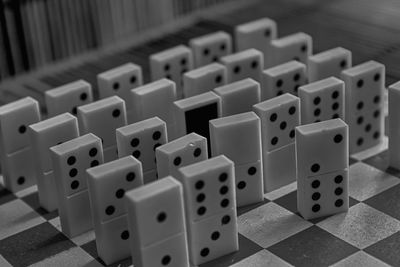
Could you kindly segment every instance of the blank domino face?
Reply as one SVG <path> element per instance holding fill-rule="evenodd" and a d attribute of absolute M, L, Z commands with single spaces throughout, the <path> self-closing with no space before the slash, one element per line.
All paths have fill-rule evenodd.
<path fill-rule="evenodd" d="M 261 99 L 265 100 L 281 95 L 285 93 L 290 93 L 294 95 L 298 95 L 298 88 L 303 85 L 307 83 L 306 66 L 299 62 L 295 61 L 291 61 L 272 68 L 264 70 L 262 73 L 261 90 Z"/>
<path fill-rule="evenodd" d="M 161 178 L 170 175 L 177 178 L 179 168 L 204 160 L 208 158 L 207 139 L 195 133 L 191 133 L 180 138 L 174 140 L 157 148 L 156 151 L 157 166 L 158 176 Z"/>
<path fill-rule="evenodd" d="M 36 123 L 40 121 L 40 116 L 39 105 L 37 101 L 30 97 L 28 97 L 15 101 L 0 107 L 0 143 L 1 153 L 9 154 L 15 152 L 28 146 L 30 146 L 30 139 L 27 130 L 29 125 Z"/>
<path fill-rule="evenodd" d="M 173 103 L 176 99 L 176 87 L 174 82 L 170 80 L 166 79 L 161 79 L 156 81 L 137 88 L 132 90 L 131 89 L 132 112 L 131 116 L 132 120 L 131 123 L 139 121 L 157 116 L 163 120 L 167 123 L 168 130 L 173 129 L 174 124 L 173 111 L 172 109 Z"/>
<path fill-rule="evenodd" d="M 308 57 L 312 54 L 312 37 L 304 33 L 301 32 L 293 34 L 277 39 L 271 41 L 272 65 L 276 65 L 284 63 L 293 60 L 299 61 L 305 64 L 307 64 Z"/>
<path fill-rule="evenodd" d="M 260 87 L 259 83 L 250 78 L 242 80 L 219 87 L 215 88 L 214 92 L 221 97 L 221 116 L 223 117 L 251 111 L 254 104 L 259 103 L 261 98 L 260 93 Z"/>
<path fill-rule="evenodd" d="M 178 136 L 182 136 L 194 132 L 210 140 L 209 125 L 209 121 L 216 118 L 220 117 L 221 111 L 221 98 L 213 92 L 209 92 L 203 94 L 180 100 L 174 102 L 175 116 L 177 123 L 177 132 Z M 210 146 L 208 150 L 210 153 Z"/>
<path fill-rule="evenodd" d="M 184 97 L 189 97 L 200 94 L 210 91 L 219 86 L 226 84 L 227 80 L 227 74 L 226 67 L 218 63 L 212 63 L 201 67 L 187 72 L 183 75 L 184 83 L 183 91 Z"/>
<path fill-rule="evenodd" d="M 74 82 L 70 83 L 45 92 L 45 99 L 47 110 L 49 117 L 61 114 L 65 112 L 69 112 L 74 115 L 77 115 L 77 107 L 83 105 L 87 104 L 93 101 L 92 86 L 87 82 L 83 80 L 81 80 Z"/>
<path fill-rule="evenodd" d="M 178 46 L 174 47 L 150 56 L 150 62 L 151 76 L 153 81 L 163 78 L 170 79 L 176 83 L 177 91 L 177 97 L 182 99 L 182 85 L 183 81 L 182 77 L 183 73 L 193 69 L 193 56 L 192 51 L 188 47 L 183 45 Z"/>
<path fill-rule="evenodd" d="M 338 78 L 339 78 L 342 71 L 352 66 L 352 55 L 350 51 L 341 47 L 336 48 L 332 49 L 313 55 L 309 57 L 307 66 L 309 82 L 312 82 L 324 79 L 332 76 Z"/>
<path fill-rule="evenodd" d="M 263 150 L 270 152 L 291 144 L 295 142 L 295 129 L 300 123 L 300 102 L 299 98 L 290 94 L 286 94 L 254 105 L 254 110 L 261 120 L 261 127 Z"/>
<path fill-rule="evenodd" d="M 101 138 L 105 149 L 111 146 L 115 146 L 116 142 L 115 130 L 127 124 L 125 104 L 124 100 L 123 100 L 117 96 L 113 96 L 79 107 L 78 110 L 78 117 L 81 134 L 92 133 Z"/>
<path fill-rule="evenodd" d="M 382 141 L 384 125 L 383 100 L 385 77 L 385 66 L 375 61 L 370 61 L 348 69 L 342 72 L 342 79 L 345 83 L 345 88 L 346 94 L 345 98 L 346 104 L 345 110 L 346 114 L 345 118 L 350 127 L 350 152 L 353 153 L 369 148 L 378 144 Z"/>
<path fill-rule="evenodd" d="M 344 120 L 344 82 L 334 77 L 330 77 L 325 79 L 302 86 L 299 89 L 299 95 L 301 102 L 301 124 L 307 124 L 331 119 L 340 118 Z"/>
<path fill-rule="evenodd" d="M 271 56 L 269 52 L 270 42 L 277 38 L 277 27 L 276 22 L 268 18 L 264 18 L 249 22 L 236 26 L 235 31 L 235 37 L 236 47 L 238 51 L 247 50 L 245 49 L 254 48 L 260 51 L 264 54 L 264 63 L 268 61 L 268 57 Z"/>
<path fill-rule="evenodd" d="M 104 98 L 109 97 L 115 95 L 119 96 L 127 102 L 127 109 L 131 109 L 130 102 L 128 101 L 130 94 L 130 90 L 139 86 L 143 85 L 142 71 L 141 67 L 132 63 L 128 63 L 123 65 L 99 74 L 98 73 L 97 79 L 100 98 Z"/>
<path fill-rule="evenodd" d="M 225 56 L 220 59 L 221 63 L 225 65 L 227 69 L 227 79 L 228 83 L 230 83 L 241 80 L 245 78 L 251 78 L 255 80 L 260 81 L 261 77 L 261 73 L 264 68 L 263 58 L 263 54 L 259 51 L 255 49 L 249 49 L 233 54 Z"/>
<path fill-rule="evenodd" d="M 143 185 L 142 168 L 141 163 L 131 156 L 127 156 L 92 168 L 87 169 L 88 179 L 88 187 L 91 200 L 93 217 L 94 221 L 101 222 L 106 222 L 118 217 L 126 213 L 123 199 L 125 192 L 137 187 Z"/>
<path fill-rule="evenodd" d="M 299 182 L 300 186 L 297 192 L 298 196 L 298 210 L 305 219 L 310 219 L 329 215 L 341 212 L 347 211 L 349 207 L 348 186 L 348 169 L 341 170 L 311 177 L 302 177 L 303 181 Z"/>
<path fill-rule="evenodd" d="M 119 128 L 116 132 L 117 136 L 118 157 L 122 157 L 130 155 L 141 161 L 144 173 L 150 170 L 156 169 L 155 159 L 156 160 L 155 154 L 156 148 L 166 143 L 168 139 L 165 122 L 157 117 L 153 117 L 142 121 Z"/>
<path fill-rule="evenodd" d="M 348 168 L 348 126 L 340 119 L 330 120 L 296 127 L 296 138 L 297 172 L 298 179 L 311 176 L 315 176 L 333 171 L 342 170 Z"/>
<path fill-rule="evenodd" d="M 400 143 L 398 140 L 398 136 L 400 136 L 400 124 L 399 111 L 398 113 L 399 108 L 398 104 L 400 100 L 400 83 L 398 82 L 393 84 L 388 88 L 389 112 L 389 133 L 388 131 L 389 146 L 388 144 L 389 154 L 390 166 L 397 169 L 400 169 Z"/>
<path fill-rule="evenodd" d="M 189 43 L 191 48 L 193 52 L 195 65 L 197 67 L 203 66 L 217 61 L 221 57 L 230 54 L 232 51 L 232 40 L 231 36 L 227 33 L 222 31 L 217 32 L 191 39 Z"/>
<path fill-rule="evenodd" d="M 204 220 L 204 219 L 230 210 L 236 206 L 236 195 L 234 187 L 234 183 L 235 179 L 234 174 L 234 163 L 225 156 L 219 156 L 183 167 L 179 169 L 180 175 L 176 178 L 182 183 L 185 199 L 185 205 L 187 221 L 185 222 L 189 223 Z"/>

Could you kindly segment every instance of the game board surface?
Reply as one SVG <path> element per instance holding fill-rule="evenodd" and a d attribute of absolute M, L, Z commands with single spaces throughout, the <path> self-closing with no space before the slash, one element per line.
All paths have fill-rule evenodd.
<path fill-rule="evenodd" d="M 239 239 L 240 251 L 204 265 L 209 266 L 366 266 L 400 266 L 400 172 L 387 167 L 387 139 L 383 145 L 351 156 L 349 182 L 350 208 L 348 212 L 316 220 L 306 221 L 296 212 L 296 187 L 295 183 L 273 192 L 266 194 L 262 203 L 238 210 Z M 396 0 L 390 1 L 358 0 L 328 1 L 310 1 L 294 4 L 289 1 L 276 0 L 264 2 L 225 16 L 204 19 L 192 27 L 148 44 L 96 62 L 86 63 L 68 72 L 52 74 L 37 79 L 12 93 L 15 98 L 25 92 L 41 98 L 45 90 L 80 78 L 86 79 L 94 84 L 96 73 L 129 61 L 142 65 L 148 81 L 148 55 L 179 43 L 185 43 L 192 37 L 217 30 L 232 31 L 234 25 L 266 15 L 277 21 L 281 35 L 302 30 L 314 37 L 315 52 L 341 45 L 353 52 L 354 64 L 373 59 L 386 65 L 388 84 L 400 79 L 399 59 L 400 43 L 398 37 L 400 33 L 400 3 Z M 39 207 L 36 188 L 31 188 L 14 195 L 0 186 L 0 266 L 103 266 L 102 262 L 97 256 L 93 232 L 89 232 L 71 240 L 62 234 L 57 213 L 47 213 Z M 127 266 L 131 264 L 129 259 L 112 266 Z"/>

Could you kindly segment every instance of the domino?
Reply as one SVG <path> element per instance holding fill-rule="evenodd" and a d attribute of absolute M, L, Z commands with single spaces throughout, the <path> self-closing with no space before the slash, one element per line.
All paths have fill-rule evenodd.
<path fill-rule="evenodd" d="M 227 33 L 222 31 L 212 33 L 194 38 L 189 41 L 190 48 L 192 49 L 193 53 L 195 67 L 199 67 L 215 62 L 219 60 L 219 58 L 232 53 L 232 40 L 231 36 Z"/>
<path fill-rule="evenodd" d="M 259 83 L 250 78 L 247 78 L 242 80 L 222 86 L 218 87 L 213 90 L 221 99 L 221 116 L 223 117 L 251 111 L 253 105 L 259 103 L 261 100 L 261 92 Z"/>
<path fill-rule="evenodd" d="M 308 58 L 312 53 L 312 37 L 304 33 L 301 32 L 289 35 L 276 39 L 271 41 L 271 63 L 265 65 L 272 66 L 282 64 L 289 61 L 294 60 L 307 64 Z"/>
<path fill-rule="evenodd" d="M 253 112 L 239 114 L 212 120 L 210 121 L 211 151 L 213 156 L 224 155 L 235 163 L 235 169 L 237 206 L 239 207 L 263 201 L 263 175 L 262 162 L 260 118 Z"/>
<path fill-rule="evenodd" d="M 298 210 L 305 219 L 311 219 L 347 211 L 349 207 L 348 184 L 348 159 L 349 153 L 348 126 L 340 118 L 296 127 L 296 147 L 297 169 L 297 202 Z"/>
<path fill-rule="evenodd" d="M 93 102 L 92 86 L 87 82 L 83 80 L 79 80 L 74 82 L 66 84 L 62 86 L 49 90 L 45 92 L 45 100 L 47 111 L 48 116 L 51 117 L 67 112 L 69 112 L 74 115 L 77 115 L 77 107 L 83 105 Z"/>
<path fill-rule="evenodd" d="M 131 89 L 135 88 L 143 84 L 143 76 L 141 67 L 133 63 L 127 63 L 99 74 L 97 76 L 98 89 L 100 98 L 107 98 L 116 95 L 122 98 L 126 103 L 126 109 L 129 110 L 132 108 L 130 101 L 130 93 Z"/>
<path fill-rule="evenodd" d="M 388 139 L 389 143 L 388 145 L 389 159 L 389 165 L 396 169 L 400 169 L 400 142 L 397 141 L 400 134 L 400 122 L 398 108 L 398 104 L 400 100 L 400 84 L 398 81 L 397 83 L 390 85 L 388 89 L 388 96 L 389 104 L 388 102 L 389 110 L 389 117 L 388 115 L 389 123 Z"/>
<path fill-rule="evenodd" d="M 115 130 L 127 124 L 125 101 L 117 96 L 110 96 L 112 97 L 105 98 L 89 104 L 78 107 L 78 120 L 81 134 L 92 133 L 100 138 L 102 142 L 105 154 L 108 149 L 115 151 L 116 145 L 116 137 Z M 116 155 L 113 151 L 112 154 L 111 159 L 116 159 Z"/>
<path fill-rule="evenodd" d="M 127 209 L 129 230 L 133 234 L 130 240 L 133 266 L 141 267 L 166 266 L 189 267 L 189 263 L 184 210 L 182 185 L 175 179 L 170 176 L 160 180 L 127 192 L 125 199 Z"/>
<path fill-rule="evenodd" d="M 255 49 L 251 48 L 246 50 L 222 57 L 220 58 L 220 62 L 226 66 L 227 70 L 227 79 L 228 83 L 230 83 L 241 80 L 247 78 L 251 78 L 260 82 L 261 78 L 261 73 L 264 68 L 264 59 L 263 54 L 259 51 Z"/>
<path fill-rule="evenodd" d="M 89 198 L 89 194 L 87 188 L 87 176 L 86 169 L 100 165 L 104 163 L 101 140 L 93 134 L 87 134 L 50 148 L 53 166 L 55 182 L 57 190 L 58 204 L 58 211 L 60 219 L 62 232 L 71 238 L 83 233 L 93 228 L 92 221 Z"/>
<path fill-rule="evenodd" d="M 256 49 L 263 53 L 265 67 L 272 67 L 265 64 L 270 61 L 268 59 L 272 57 L 270 47 L 271 41 L 277 38 L 278 31 L 276 22 L 268 18 L 262 18 L 260 19 L 242 24 L 235 27 L 235 42 L 237 51 L 241 51 L 252 48 Z"/>
<path fill-rule="evenodd" d="M 201 67 L 200 67 L 185 73 L 183 76 L 183 93 L 184 97 L 189 97 L 197 95 L 208 92 L 219 86 L 223 85 L 227 83 L 227 72 L 226 67 L 218 63 L 212 63 Z"/>
<path fill-rule="evenodd" d="M 194 68 L 193 55 L 192 51 L 188 47 L 183 45 L 180 45 L 160 52 L 150 56 L 150 64 L 151 76 L 153 81 L 164 78 L 170 79 L 176 83 L 177 95 L 178 100 L 183 97 L 183 93 L 182 89 L 183 85 L 183 81 L 182 74 Z"/>
<path fill-rule="evenodd" d="M 79 136 L 79 130 L 77 118 L 69 113 L 64 113 L 31 125 L 28 128 L 33 151 L 33 160 L 37 181 L 39 200 L 41 206 L 49 212 L 56 210 L 58 208 L 57 199 L 57 192 L 51 156 L 49 148 L 75 138 Z"/>
<path fill-rule="evenodd" d="M 132 118 L 131 123 L 137 122 L 143 120 L 157 116 L 167 124 L 168 133 L 172 136 L 174 136 L 175 124 L 173 113 L 173 102 L 177 100 L 176 87 L 174 82 L 164 78 L 132 90 L 131 91 L 132 113 L 130 117 Z"/>
<path fill-rule="evenodd" d="M 0 107 L 0 159 L 4 181 L 4 186 L 12 192 L 16 192 L 31 186 L 35 184 L 36 182 L 34 167 L 32 160 L 33 155 L 29 136 L 27 130 L 29 125 L 40 121 L 40 114 L 38 102 L 32 98 L 27 97 L 20 100 L 15 101 Z"/>
<path fill-rule="evenodd" d="M 195 133 L 191 133 L 180 138 L 174 140 L 161 146 L 157 147 L 156 152 L 156 157 L 158 176 L 162 178 L 170 175 L 177 178 L 179 168 L 198 162 L 202 161 L 208 158 L 207 139 Z"/>
<path fill-rule="evenodd" d="M 127 156 L 92 168 L 87 169 L 88 179 L 88 188 L 92 213 L 93 221 L 96 237 L 96 244 L 98 255 L 106 264 L 110 264 L 116 261 L 121 260 L 130 256 L 129 239 L 132 238 L 128 229 L 128 224 L 125 204 L 124 200 L 125 192 L 143 185 L 142 166 L 141 162 L 131 156 Z"/>
<path fill-rule="evenodd" d="M 208 92 L 188 98 L 180 100 L 174 102 L 174 112 L 176 120 L 177 136 L 179 137 L 194 132 L 208 139 L 208 150 L 210 154 L 210 148 L 209 143 L 210 139 L 209 126 L 209 121 L 217 118 L 221 116 L 221 98 L 213 92 Z"/>
<path fill-rule="evenodd" d="M 297 96 L 299 87 L 307 83 L 306 66 L 302 63 L 295 61 L 291 61 L 268 69 L 267 69 L 262 72 L 261 87 L 261 99 L 262 101 L 270 99 L 274 97 L 279 96 L 285 93 L 290 93 Z"/>
<path fill-rule="evenodd" d="M 141 161 L 144 175 L 144 182 L 148 183 L 157 179 L 156 164 L 156 148 L 167 143 L 168 139 L 166 123 L 156 116 L 152 118 L 148 119 L 132 124 L 119 128 L 116 131 L 118 154 L 119 158 L 131 155 Z"/>
<path fill-rule="evenodd" d="M 308 74 L 308 78 L 309 82 L 313 82 L 327 78 L 332 76 L 340 79 L 341 72 L 346 69 L 352 66 L 352 55 L 351 51 L 341 47 L 337 47 L 311 56 L 308 59 L 307 68 Z"/>
<path fill-rule="evenodd" d="M 264 184 L 264 192 L 270 192 L 295 181 L 296 177 L 295 136 L 295 127 L 300 126 L 300 99 L 288 93 L 262 102 L 253 106 L 253 110 L 260 117 L 261 127 L 263 164 Z"/>
<path fill-rule="evenodd" d="M 331 77 L 299 87 L 298 95 L 299 95 L 301 103 L 301 124 L 307 124 L 327 120 L 338 118 L 344 119 L 345 113 L 345 101 L 344 97 L 345 95 L 344 88 L 345 90 L 344 82 L 334 77 Z"/>
<path fill-rule="evenodd" d="M 345 114 L 346 122 L 349 126 L 349 133 L 350 153 L 355 153 L 370 148 L 379 144 L 383 141 L 384 125 L 383 98 L 385 86 L 385 66 L 375 61 L 369 61 L 343 71 L 341 77 L 345 84 Z"/>
<path fill-rule="evenodd" d="M 183 167 L 179 169 L 180 175 L 176 178 L 182 183 L 185 202 L 185 209 L 188 238 L 190 263 L 195 266 L 209 261 L 238 250 L 238 231 L 237 227 L 235 181 L 234 166 L 233 162 L 223 155 L 216 157 Z"/>

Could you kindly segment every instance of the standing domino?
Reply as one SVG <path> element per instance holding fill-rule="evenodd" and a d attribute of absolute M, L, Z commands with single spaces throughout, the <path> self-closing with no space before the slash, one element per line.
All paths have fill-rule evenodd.
<path fill-rule="evenodd" d="M 264 68 L 263 58 L 263 54 L 259 51 L 255 49 L 248 49 L 246 50 L 222 57 L 220 58 L 221 63 L 225 65 L 227 69 L 227 79 L 228 83 L 230 83 L 247 78 L 251 78 L 260 82 L 261 78 L 261 73 Z"/>
<path fill-rule="evenodd" d="M 227 33 L 222 31 L 217 32 L 205 35 L 195 38 L 191 39 L 189 43 L 193 53 L 195 65 L 196 67 L 200 67 L 217 61 L 221 57 L 232 53 L 232 40 L 231 36 Z"/>
<path fill-rule="evenodd" d="M 87 104 L 93 101 L 92 86 L 87 82 L 83 80 L 80 80 L 49 90 L 45 92 L 45 99 L 47 110 L 48 117 L 52 117 L 66 112 L 69 112 L 74 115 L 77 115 L 77 107 L 83 105 Z"/>
<path fill-rule="evenodd" d="M 344 90 L 344 82 L 334 77 L 330 77 L 325 79 L 302 86 L 299 89 L 299 95 L 301 102 L 301 124 L 307 124 L 331 119 L 340 118 L 344 120 L 345 111 Z"/>
<path fill-rule="evenodd" d="M 184 83 L 183 91 L 184 97 L 189 97 L 203 93 L 208 92 L 219 86 L 226 84 L 227 80 L 227 72 L 226 67 L 218 63 L 212 63 L 201 67 L 187 72 L 183 75 Z"/>
<path fill-rule="evenodd" d="M 268 69 L 267 69 L 262 72 L 261 89 L 261 100 L 267 100 L 285 93 L 290 93 L 297 96 L 299 87 L 307 83 L 306 66 L 302 63 L 295 61 L 291 61 Z"/>
<path fill-rule="evenodd" d="M 345 113 L 346 122 L 349 126 L 349 139 L 350 153 L 355 153 L 372 147 L 382 143 L 384 130 L 384 112 L 383 98 L 385 87 L 385 66 L 375 61 L 369 61 L 367 62 L 350 68 L 342 72 L 342 79 L 345 83 Z"/>
<path fill-rule="evenodd" d="M 156 157 L 155 152 L 157 147 L 167 143 L 168 138 L 167 133 L 166 123 L 157 117 L 153 117 L 139 122 L 122 127 L 116 130 L 118 153 L 118 157 L 124 157 L 130 155 L 141 161 L 143 170 L 144 182 L 147 183 L 156 180 L 158 177 L 156 167 Z"/>
<path fill-rule="evenodd" d="M 179 168 L 204 160 L 208 158 L 207 139 L 195 133 L 191 133 L 161 146 L 157 147 L 156 152 L 157 166 L 158 176 L 161 178 L 170 175 L 177 178 Z"/>
<path fill-rule="evenodd" d="M 135 267 L 159 267 L 164 266 L 185 267 L 189 267 L 189 261 L 186 232 L 182 185 L 178 181 L 171 177 L 167 177 L 160 180 L 127 192 L 125 199 L 128 217 L 128 225 L 132 236 L 131 241 L 132 261 Z"/>
<path fill-rule="evenodd" d="M 33 157 L 35 168 L 38 188 L 39 200 L 41 206 L 50 212 L 56 210 L 58 206 L 57 203 L 57 191 L 50 152 L 49 148 L 61 143 L 71 140 L 79 136 L 78 120 L 74 116 L 68 113 L 59 115 L 29 126 L 30 138 L 32 144 L 34 157 Z"/>
<path fill-rule="evenodd" d="M 15 101 L 0 107 L 0 157 L 5 187 L 14 192 L 24 189 L 33 185 L 36 183 L 35 173 L 34 169 L 32 148 L 29 137 L 27 133 L 27 128 L 30 124 L 34 124 L 40 121 L 39 103 L 31 97 L 27 97 L 20 100 Z"/>
<path fill-rule="evenodd" d="M 224 155 L 230 159 L 235 163 L 236 191 L 237 205 L 239 207 L 263 201 L 263 173 L 262 162 L 261 137 L 260 120 L 254 112 L 245 113 L 224 117 L 210 121 L 211 147 L 213 156 Z"/>
<path fill-rule="evenodd" d="M 312 82 L 324 79 L 333 76 L 339 78 L 342 71 L 352 66 L 352 55 L 350 51 L 341 47 L 336 48 L 332 49 L 313 55 L 309 57 L 307 66 L 309 82 Z"/>
<path fill-rule="evenodd" d="M 296 147 L 297 169 L 297 202 L 298 210 L 305 219 L 311 219 L 341 212 L 347 211 L 349 207 L 348 184 L 348 126 L 340 119 L 335 119 L 296 127 Z"/>
<path fill-rule="evenodd" d="M 264 192 L 270 192 L 295 181 L 296 175 L 295 140 L 295 127 L 300 126 L 300 102 L 299 98 L 287 93 L 286 94 L 276 97 L 258 104 L 254 105 L 254 111 L 259 117 L 261 121 L 262 148 L 263 158 L 264 182 Z"/>
<path fill-rule="evenodd" d="M 183 185 L 184 196 L 190 260 L 191 264 L 195 266 L 239 250 L 236 207 L 234 163 L 224 156 L 219 156 L 180 168 L 180 174 L 177 178 Z"/>
<path fill-rule="evenodd" d="M 143 185 L 142 166 L 140 162 L 131 156 L 122 158 L 94 167 L 87 170 L 88 178 L 88 187 L 91 207 L 96 237 L 96 246 L 99 257 L 108 265 L 112 263 L 129 257 L 130 253 L 128 240 L 131 236 L 128 229 L 126 210 L 124 200 L 125 192 Z"/>
<path fill-rule="evenodd" d="M 223 117 L 237 114 L 251 111 L 253 105 L 260 102 L 261 98 L 260 91 L 260 87 L 259 83 L 250 78 L 242 80 L 219 87 L 215 88 L 214 92 L 221 97 L 221 116 Z"/>
<path fill-rule="evenodd" d="M 177 92 L 177 96 L 179 99 L 183 97 L 182 86 L 183 81 L 182 77 L 183 73 L 193 69 L 193 56 L 192 51 L 188 47 L 183 45 L 178 46 L 174 47 L 150 56 L 150 62 L 151 76 L 153 81 L 164 78 L 170 79 L 176 83 Z"/>
<path fill-rule="evenodd" d="M 307 34 L 301 32 L 293 34 L 277 39 L 271 41 L 271 64 L 266 64 L 266 66 L 273 66 L 287 62 L 293 60 L 299 61 L 307 65 L 308 58 L 312 53 L 312 37 Z"/>
<path fill-rule="evenodd" d="M 235 37 L 236 49 L 239 51 L 245 50 L 250 48 L 254 48 L 262 52 L 264 57 L 264 62 L 265 67 L 269 67 L 265 63 L 269 62 L 269 58 L 272 56 L 270 52 L 271 51 L 270 46 L 271 41 L 277 38 L 277 27 L 276 22 L 268 18 L 260 19 L 242 24 L 235 27 Z"/>
<path fill-rule="evenodd" d="M 400 83 L 398 82 L 391 85 L 388 90 L 389 110 L 389 130 L 388 135 L 389 143 L 388 147 L 389 151 L 389 165 L 394 168 L 400 170 L 400 144 L 399 140 L 400 132 L 400 121 L 399 114 L 398 109 L 399 111 L 400 91 Z"/>
<path fill-rule="evenodd" d="M 62 232 L 71 238 L 87 231 L 93 228 L 92 221 L 89 198 L 89 194 L 87 188 L 87 176 L 86 169 L 96 166 L 103 163 L 103 154 L 101 140 L 93 134 L 87 134 L 50 148 L 51 152 L 55 182 L 57 190 L 58 204 L 58 212 L 60 217 Z"/>

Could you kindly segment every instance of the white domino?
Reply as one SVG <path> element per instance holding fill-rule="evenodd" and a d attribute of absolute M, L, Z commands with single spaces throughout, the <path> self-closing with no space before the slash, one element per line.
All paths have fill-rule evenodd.
<path fill-rule="evenodd" d="M 160 267 L 164 266 L 185 267 L 189 267 L 189 262 L 185 221 L 185 217 L 182 185 L 175 179 L 170 176 L 160 180 L 127 192 L 125 201 L 127 209 L 129 228 L 132 236 L 130 243 L 133 264 L 137 267 Z"/>
<path fill-rule="evenodd" d="M 241 80 L 247 78 L 251 78 L 257 81 L 261 81 L 261 73 L 264 68 L 264 59 L 263 54 L 259 51 L 255 49 L 251 48 L 246 50 L 222 57 L 220 59 L 221 63 L 225 65 L 227 69 L 227 82 L 230 83 Z"/>
<path fill-rule="evenodd" d="M 89 198 L 89 194 L 87 188 L 87 176 L 86 169 L 96 166 L 104 162 L 101 140 L 93 134 L 87 134 L 50 148 L 51 152 L 54 173 L 54 177 L 57 190 L 58 204 L 58 211 L 60 218 L 62 232 L 71 238 L 83 233 L 93 228 L 92 221 Z"/>
<path fill-rule="evenodd" d="M 293 34 L 289 35 L 271 41 L 271 64 L 265 64 L 268 66 L 273 66 L 287 62 L 293 60 L 299 61 L 307 65 L 308 58 L 312 53 L 313 48 L 312 45 L 312 37 L 309 35 L 301 32 Z"/>
<path fill-rule="evenodd" d="M 235 163 L 236 191 L 237 203 L 238 207 L 263 201 L 263 173 L 262 162 L 261 139 L 261 131 L 260 120 L 254 112 L 248 112 L 217 119 L 210 121 L 211 148 L 212 156 L 224 155 L 230 159 Z"/>
<path fill-rule="evenodd" d="M 389 129 L 388 136 L 389 142 L 388 146 L 389 156 L 389 165 L 392 167 L 400 170 L 400 144 L 399 140 L 400 132 L 400 115 L 399 111 L 400 95 L 400 83 L 398 82 L 391 85 L 388 89 L 389 111 L 389 117 L 388 115 L 389 123 Z"/>

